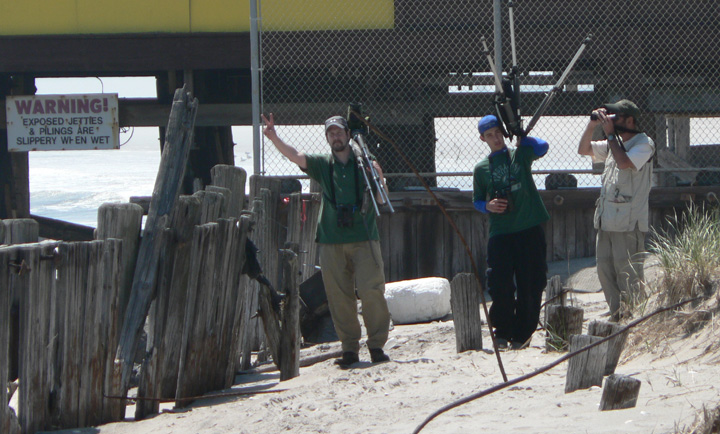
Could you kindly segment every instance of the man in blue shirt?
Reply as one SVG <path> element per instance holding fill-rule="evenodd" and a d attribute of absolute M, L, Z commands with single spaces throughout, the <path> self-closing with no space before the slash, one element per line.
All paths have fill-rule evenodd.
<path fill-rule="evenodd" d="M 508 149 L 497 116 L 489 115 L 479 120 L 478 127 L 481 140 L 490 146 L 491 154 L 476 165 L 474 169 L 473 200 L 475 208 L 481 212 L 489 214 L 490 229 L 487 251 L 487 282 L 492 301 L 489 313 L 499 348 L 506 349 L 510 346 L 516 350 L 527 347 L 538 323 L 543 290 L 547 281 L 546 242 L 542 224 L 549 219 L 549 215 L 536 188 L 531 172 L 532 162 L 547 154 L 548 143 L 540 138 L 522 137 L 517 148 Z"/>

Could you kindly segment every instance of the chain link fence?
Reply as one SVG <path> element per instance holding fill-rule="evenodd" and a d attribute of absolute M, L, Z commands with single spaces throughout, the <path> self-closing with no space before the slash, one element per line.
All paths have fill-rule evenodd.
<path fill-rule="evenodd" d="M 495 59 L 507 74 L 512 63 L 508 0 L 312 0 L 300 8 L 261 5 L 261 86 L 263 113 L 273 112 L 280 136 L 303 152 L 328 152 L 322 122 L 331 115 L 346 114 L 349 102 L 360 102 L 372 125 L 390 140 L 370 134 L 367 141 L 386 171 L 391 190 L 417 188 L 418 182 L 409 172 L 412 164 L 433 187 L 471 190 L 473 166 L 488 154 L 488 147 L 480 141 L 476 126 L 480 117 L 493 112 L 494 82 L 480 39 L 485 37 L 495 58 L 495 39 L 501 40 L 501 58 Z M 521 93 L 521 111 L 525 125 L 546 95 L 552 89 L 588 34 L 594 37 L 530 135 L 546 138 L 551 146 L 549 153 L 533 165 L 536 183 L 542 189 L 548 173 L 572 173 L 580 188 L 600 185 L 600 168 L 592 165 L 590 158 L 577 155 L 578 141 L 586 127 L 589 113 L 603 103 L 628 98 L 637 103 L 643 113 L 639 126 L 656 141 L 656 185 L 704 185 L 720 183 L 720 46 L 714 39 L 720 31 L 720 3 L 713 0 L 682 1 L 678 0 L 606 0 L 522 1 L 512 1 Z M 269 175 L 303 175 L 296 167 L 278 154 L 268 140 L 263 145 L 262 171 Z M 500 25 L 496 39 L 495 22 Z"/>

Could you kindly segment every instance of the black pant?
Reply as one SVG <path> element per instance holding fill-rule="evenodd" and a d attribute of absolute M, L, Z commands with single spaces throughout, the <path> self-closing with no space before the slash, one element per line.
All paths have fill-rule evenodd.
<path fill-rule="evenodd" d="M 493 301 L 489 313 L 491 322 L 495 329 L 496 336 L 510 341 L 523 343 L 529 339 L 537 328 L 541 306 L 542 294 L 547 281 L 546 243 L 543 229 L 539 225 L 519 232 L 494 236 L 488 241 L 488 289 Z"/>

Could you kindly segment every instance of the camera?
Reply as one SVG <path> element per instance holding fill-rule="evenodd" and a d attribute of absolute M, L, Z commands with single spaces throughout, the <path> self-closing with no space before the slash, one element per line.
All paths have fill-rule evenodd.
<path fill-rule="evenodd" d="M 506 214 L 511 211 L 513 207 L 512 202 L 512 198 L 510 193 L 510 189 L 511 188 L 507 187 L 502 189 L 494 191 L 494 198 L 499 199 L 503 199 L 507 200 L 507 205 L 505 209 L 501 214 Z"/>
<path fill-rule="evenodd" d="M 355 206 L 347 205 L 337 204 L 337 226 L 340 228 L 349 228 L 353 227 L 354 222 L 354 218 Z"/>
<path fill-rule="evenodd" d="M 598 120 L 598 118 L 596 114 L 592 112 L 590 116 L 591 120 Z M 607 117 L 612 120 L 613 119 L 615 119 L 616 115 L 617 114 L 608 114 Z"/>

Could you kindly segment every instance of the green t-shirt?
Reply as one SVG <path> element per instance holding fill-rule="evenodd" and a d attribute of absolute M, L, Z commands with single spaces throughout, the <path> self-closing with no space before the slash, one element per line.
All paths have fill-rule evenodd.
<path fill-rule="evenodd" d="M 489 233 L 491 237 L 496 235 L 519 232 L 549 220 L 549 215 L 537 190 L 531 174 L 531 166 L 533 161 L 539 158 L 530 146 L 520 146 L 514 149 L 505 149 L 493 153 L 475 166 L 473 180 L 473 202 L 480 200 L 489 201 L 497 197 L 496 191 L 509 195 L 511 210 L 505 214 L 489 213 L 490 228 Z"/>
<path fill-rule="evenodd" d="M 346 164 L 341 163 L 333 154 L 306 154 L 307 167 L 306 173 L 322 187 L 322 197 L 317 230 L 316 243 L 338 244 L 372 240 L 380 240 L 374 211 L 371 206 L 363 218 L 360 209 L 365 183 L 354 158 L 350 158 Z M 339 227 L 337 205 L 349 207 L 352 213 L 352 225 L 348 227 Z M 332 202 L 334 189 L 334 205 Z"/>

